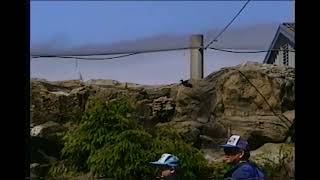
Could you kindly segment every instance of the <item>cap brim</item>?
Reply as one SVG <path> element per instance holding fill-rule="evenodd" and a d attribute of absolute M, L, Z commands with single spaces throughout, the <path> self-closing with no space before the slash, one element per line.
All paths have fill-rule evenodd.
<path fill-rule="evenodd" d="M 228 144 L 223 144 L 225 145 L 220 145 L 220 147 L 225 148 L 239 148 L 236 146 Z"/>
<path fill-rule="evenodd" d="M 150 162 L 151 165 L 158 167 L 166 167 L 169 165 L 165 164 L 158 162 Z"/>

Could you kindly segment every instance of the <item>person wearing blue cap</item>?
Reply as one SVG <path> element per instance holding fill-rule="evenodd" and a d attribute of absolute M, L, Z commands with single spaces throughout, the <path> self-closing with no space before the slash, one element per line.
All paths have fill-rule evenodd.
<path fill-rule="evenodd" d="M 171 154 L 165 153 L 166 154 L 162 154 L 161 158 L 158 161 L 150 162 L 150 164 L 161 169 L 161 173 L 160 177 L 158 177 L 159 179 L 170 180 L 176 180 L 178 179 L 177 170 L 179 167 L 179 158 Z"/>
<path fill-rule="evenodd" d="M 265 176 L 261 169 L 259 168 L 254 164 L 249 161 L 250 155 L 250 151 L 248 142 L 240 137 L 239 135 L 232 135 L 229 139 L 226 144 L 220 146 L 224 149 L 225 154 L 224 158 L 224 162 L 233 165 L 233 168 L 224 175 L 224 179 L 227 180 L 264 180 Z"/>

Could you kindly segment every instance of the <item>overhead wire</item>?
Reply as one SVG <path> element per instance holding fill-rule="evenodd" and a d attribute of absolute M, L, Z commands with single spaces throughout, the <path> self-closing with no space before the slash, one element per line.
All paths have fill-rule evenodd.
<path fill-rule="evenodd" d="M 204 49 L 206 49 L 214 42 L 218 40 L 218 39 L 227 29 L 235 20 L 241 13 L 243 11 L 250 1 L 251 0 L 248 0 L 238 12 L 233 18 L 222 30 L 213 40 L 206 45 Z"/>
<path fill-rule="evenodd" d="M 70 55 L 65 55 L 67 56 L 61 55 L 31 55 L 31 58 L 71 58 L 75 58 L 85 60 L 104 60 L 118 58 L 125 57 L 138 54 L 147 53 L 159 52 L 172 51 L 183 50 L 192 49 L 196 49 L 200 47 L 180 47 L 182 48 L 177 48 L 159 49 L 147 50 L 137 51 L 115 52 L 117 53 L 99 53 L 93 54 L 95 53 L 90 54 L 86 54 Z M 83 56 L 108 56 L 110 55 L 120 55 L 119 56 L 104 58 L 86 58 Z M 124 54 L 126 55 L 121 55 L 118 54 Z"/>
<path fill-rule="evenodd" d="M 140 54 L 138 53 L 133 53 L 129 54 L 123 55 L 111 57 L 99 58 L 86 58 L 82 57 L 66 56 L 32 56 L 30 57 L 34 59 L 39 58 L 58 58 L 71 59 L 86 60 L 108 60 L 113 59 L 126 57 L 131 56 L 136 54 Z M 90 55 L 88 56 L 92 56 L 94 55 Z"/>
<path fill-rule="evenodd" d="M 248 51 L 238 51 L 223 49 L 216 48 L 210 47 L 209 49 L 220 51 L 232 53 L 247 53 L 245 54 L 254 53 L 260 53 L 274 51 L 282 51 L 291 52 L 295 52 L 295 50 L 291 50 L 279 49 L 274 49 L 264 50 Z"/>
<path fill-rule="evenodd" d="M 93 55 L 80 55 L 83 57 L 76 56 L 60 56 L 56 55 L 48 56 L 31 56 L 32 59 L 43 58 L 60 58 L 69 59 L 88 60 L 107 60 L 121 58 L 130 56 L 138 54 L 148 53 L 155 52 L 167 51 L 182 50 L 191 49 L 200 48 L 202 47 L 193 47 L 187 48 L 183 47 L 185 48 L 178 48 L 166 50 L 155 50 L 141 51 L 133 53 L 122 55 L 111 57 L 100 57 L 102 58 L 95 57 L 97 58 L 84 57 L 82 56 L 95 56 Z M 260 53 L 272 51 L 280 51 L 295 52 L 295 50 L 276 49 L 263 50 L 247 51 L 239 51 L 224 49 L 209 47 L 208 49 L 225 52 L 232 53 L 237 53 L 241 54 L 241 53 L 245 54 L 256 53 Z M 106 56 L 111 54 L 100 54 L 100 56 L 104 55 Z M 97 56 L 99 55 L 94 55 Z"/>
<path fill-rule="evenodd" d="M 257 93 L 261 96 L 268 106 L 270 110 L 274 115 L 274 116 L 278 117 L 281 122 L 283 122 L 286 127 L 287 128 L 289 129 L 292 124 L 292 122 L 285 116 L 280 112 L 280 114 L 277 114 L 270 104 L 267 100 L 266 98 L 259 90 L 249 79 L 243 72 L 238 69 L 233 69 L 240 73 L 241 76 L 245 78 L 248 83 L 255 89 Z M 288 122 L 289 124 L 289 125 L 287 124 Z"/>

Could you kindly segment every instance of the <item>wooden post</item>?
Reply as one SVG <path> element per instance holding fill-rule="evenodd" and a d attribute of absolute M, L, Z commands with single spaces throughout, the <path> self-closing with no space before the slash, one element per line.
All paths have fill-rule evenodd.
<path fill-rule="evenodd" d="M 199 47 L 199 48 L 193 48 L 191 49 L 190 58 L 190 80 L 198 80 L 203 78 L 203 48 L 200 48 L 204 46 L 203 45 L 203 35 L 192 35 L 191 38 L 191 47 Z"/>

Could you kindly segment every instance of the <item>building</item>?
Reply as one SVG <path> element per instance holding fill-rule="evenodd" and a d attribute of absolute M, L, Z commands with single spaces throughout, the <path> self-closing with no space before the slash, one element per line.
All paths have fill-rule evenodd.
<path fill-rule="evenodd" d="M 271 44 L 269 48 L 272 51 L 268 51 L 263 62 L 269 64 L 273 64 L 290 66 L 295 67 L 295 42 L 294 38 L 295 32 L 295 23 L 284 23 L 279 26 L 279 27 Z"/>

